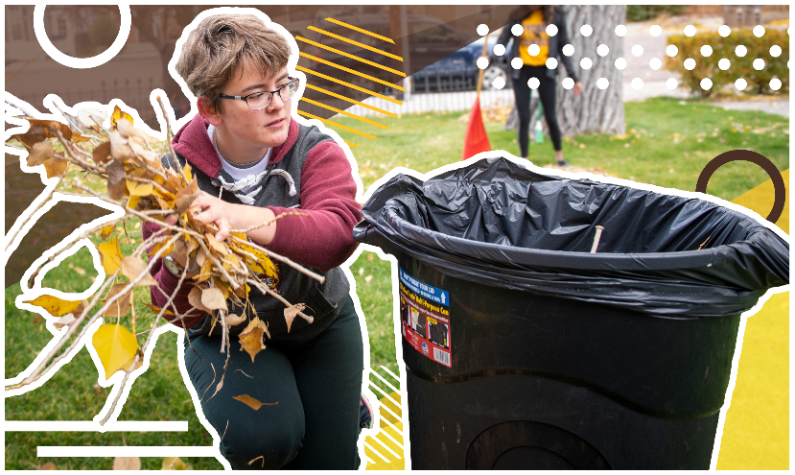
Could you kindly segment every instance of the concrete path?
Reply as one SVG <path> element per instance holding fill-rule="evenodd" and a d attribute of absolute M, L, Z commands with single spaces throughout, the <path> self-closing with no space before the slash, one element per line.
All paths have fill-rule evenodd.
<path fill-rule="evenodd" d="M 787 117 L 790 117 L 789 104 L 789 99 L 781 99 L 779 100 L 757 101 L 744 101 L 718 102 L 711 103 L 709 104 L 731 110 L 752 111 L 761 111 L 766 113 L 775 114 Z"/>

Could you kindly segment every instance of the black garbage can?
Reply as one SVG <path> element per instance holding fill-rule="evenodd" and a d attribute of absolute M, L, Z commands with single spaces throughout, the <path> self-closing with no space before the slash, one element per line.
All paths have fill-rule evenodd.
<path fill-rule="evenodd" d="M 406 363 L 411 464 L 413 469 L 706 469 L 710 466 L 718 423 L 730 377 L 741 313 L 753 307 L 767 289 L 788 283 L 788 242 L 756 219 L 706 200 L 671 196 L 625 186 L 541 175 L 503 158 L 483 159 L 424 181 L 399 174 L 375 191 L 363 208 L 365 220 L 354 229 L 354 238 L 397 256 L 404 359 Z M 598 227 L 603 228 L 595 253 L 591 253 Z"/>

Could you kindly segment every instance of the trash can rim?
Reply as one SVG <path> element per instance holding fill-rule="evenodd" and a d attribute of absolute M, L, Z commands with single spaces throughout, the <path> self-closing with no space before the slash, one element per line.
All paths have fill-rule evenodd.
<path fill-rule="evenodd" d="M 427 229 L 412 223 L 400 217 L 393 207 L 386 206 L 380 218 L 398 231 L 410 231 L 413 238 L 409 239 L 401 232 L 396 233 L 401 237 L 410 241 L 414 239 L 425 245 L 443 252 L 450 252 L 436 245 L 439 241 L 447 241 L 453 246 L 474 246 L 492 249 L 515 258 L 533 258 L 534 262 L 526 264 L 544 267 L 551 267 L 584 270 L 603 270 L 615 264 L 622 264 L 621 270 L 644 270 L 647 264 L 655 263 L 656 270 L 661 268 L 660 264 L 670 264 L 665 266 L 672 269 L 685 267 L 689 268 L 714 265 L 725 257 L 726 252 L 735 248 L 738 244 L 750 241 L 742 241 L 701 250 L 639 253 L 622 253 L 563 251 L 545 250 L 474 241 Z"/>

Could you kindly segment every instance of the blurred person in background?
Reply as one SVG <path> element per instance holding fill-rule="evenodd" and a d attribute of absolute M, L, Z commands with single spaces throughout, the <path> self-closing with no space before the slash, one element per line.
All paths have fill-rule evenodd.
<path fill-rule="evenodd" d="M 511 64 L 517 57 L 522 63 L 521 67 L 513 70 L 512 77 L 517 111 L 519 120 L 518 129 L 518 139 L 521 157 L 527 159 L 529 144 L 529 127 L 531 119 L 531 89 L 528 83 L 532 77 L 538 80 L 538 92 L 554 149 L 558 166 L 563 167 L 569 166 L 563 156 L 561 144 L 561 133 L 556 114 L 556 81 L 557 67 L 548 68 L 548 60 L 555 65 L 563 63 L 569 77 L 574 81 L 573 91 L 576 97 L 582 93 L 582 87 L 570 58 L 562 53 L 562 49 L 569 41 L 564 12 L 561 8 L 554 6 L 529 5 L 520 7 L 513 11 L 509 17 L 511 21 L 503 29 L 496 43 L 505 46 Z M 510 49 L 506 47 L 510 41 L 512 43 Z M 521 30 L 520 36 L 514 34 Z"/>

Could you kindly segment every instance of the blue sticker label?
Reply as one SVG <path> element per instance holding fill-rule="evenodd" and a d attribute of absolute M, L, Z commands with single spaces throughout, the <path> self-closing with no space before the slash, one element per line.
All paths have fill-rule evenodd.
<path fill-rule="evenodd" d="M 401 268 L 399 268 L 399 277 L 401 282 L 410 290 L 416 294 L 428 300 L 444 306 L 449 306 L 449 295 L 446 291 L 430 286 L 415 279 L 409 275 Z"/>

